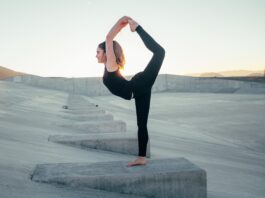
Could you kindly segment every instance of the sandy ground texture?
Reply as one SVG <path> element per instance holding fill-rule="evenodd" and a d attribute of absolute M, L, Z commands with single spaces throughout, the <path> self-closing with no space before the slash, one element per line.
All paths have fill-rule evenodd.
<path fill-rule="evenodd" d="M 208 198 L 263 198 L 265 193 L 265 108 L 265 95 L 259 94 L 237 94 L 183 93 L 157 93 L 152 95 L 150 115 L 148 123 L 152 158 L 157 159 L 175 157 L 184 157 L 196 164 L 207 171 Z M 47 141 L 50 135 L 75 133 L 59 124 L 69 122 L 63 118 L 62 106 L 67 102 L 68 94 L 63 92 L 26 86 L 14 83 L 0 81 L 0 198 L 26 198 L 41 197 L 45 198 L 66 197 L 128 197 L 124 195 L 90 189 L 75 189 L 34 182 L 30 180 L 30 176 L 36 164 L 48 163 L 81 162 L 100 162 L 118 160 L 128 161 L 135 158 L 132 156 L 91 149 L 84 150 Z M 113 115 L 115 119 L 126 121 L 128 133 L 137 133 L 134 101 L 126 101 L 114 96 L 102 96 L 100 97 L 84 97 L 87 101 L 95 103 L 100 107 Z"/>

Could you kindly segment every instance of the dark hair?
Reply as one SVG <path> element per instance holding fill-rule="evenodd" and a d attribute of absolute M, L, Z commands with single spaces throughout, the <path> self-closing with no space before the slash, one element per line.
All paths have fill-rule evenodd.
<path fill-rule="evenodd" d="M 125 58 L 122 47 L 120 45 L 117 41 L 113 41 L 113 46 L 114 52 L 116 59 L 116 63 L 118 64 L 120 69 L 124 69 L 125 62 Z M 105 52 L 106 52 L 106 45 L 105 41 L 101 43 L 97 46 L 101 49 Z"/>

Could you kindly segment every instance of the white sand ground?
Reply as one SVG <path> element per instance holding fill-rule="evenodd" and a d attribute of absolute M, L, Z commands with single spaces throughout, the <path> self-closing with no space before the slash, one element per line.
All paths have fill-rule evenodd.
<path fill-rule="evenodd" d="M 151 154 L 154 159 L 174 157 L 185 157 L 207 171 L 208 198 L 264 198 L 265 190 L 265 95 L 241 94 L 157 93 L 152 96 L 149 124 L 149 133 L 151 144 Z M 63 122 L 68 122 L 58 115 L 63 115 L 62 106 L 66 104 L 68 94 L 63 92 L 45 89 L 40 89 L 13 83 L 0 81 L 0 198 L 23 198 L 44 197 L 48 198 L 63 197 L 124 197 L 124 195 L 94 190 L 74 189 L 34 182 L 30 181 L 30 175 L 34 169 L 36 164 L 47 163 L 76 162 L 99 162 L 117 160 L 132 160 L 134 156 L 95 150 L 84 150 L 59 144 L 48 142 L 49 135 L 72 133 L 76 132 L 59 126 Z M 127 123 L 128 133 L 136 133 L 136 123 L 134 101 L 126 101 L 114 96 L 102 96 L 100 97 L 85 97 L 88 101 L 96 103 L 102 108 L 113 115 L 115 119 L 122 120 Z"/>

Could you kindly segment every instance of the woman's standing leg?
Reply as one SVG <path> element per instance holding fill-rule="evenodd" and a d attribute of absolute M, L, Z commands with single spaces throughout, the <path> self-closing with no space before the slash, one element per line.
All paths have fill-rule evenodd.
<path fill-rule="evenodd" d="M 138 138 L 139 156 L 144 157 L 146 156 L 147 145 L 149 137 L 148 136 L 148 132 L 147 125 L 149 112 L 151 96 L 151 90 L 140 96 L 135 98 L 135 102 L 137 118 L 138 132 Z"/>
<path fill-rule="evenodd" d="M 128 166 L 143 165 L 147 164 L 146 163 L 146 158 L 145 160 L 146 155 L 147 145 L 149 139 L 147 125 L 149 112 L 151 96 L 151 88 L 150 90 L 141 95 L 135 97 L 135 102 L 137 119 L 138 131 L 138 144 L 139 154 L 138 152 L 139 157 L 135 160 L 129 163 Z"/>

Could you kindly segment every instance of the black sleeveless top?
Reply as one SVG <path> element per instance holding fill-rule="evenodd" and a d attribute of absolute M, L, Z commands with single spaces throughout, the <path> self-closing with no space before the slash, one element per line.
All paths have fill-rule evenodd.
<path fill-rule="evenodd" d="M 106 66 L 105 69 L 103 77 L 103 81 L 104 85 L 108 88 L 111 93 L 124 99 L 129 100 L 132 98 L 132 87 L 131 82 L 127 80 L 123 77 L 118 69 L 115 71 L 111 72 L 107 71 Z"/>

